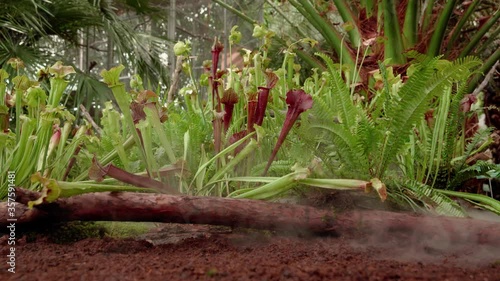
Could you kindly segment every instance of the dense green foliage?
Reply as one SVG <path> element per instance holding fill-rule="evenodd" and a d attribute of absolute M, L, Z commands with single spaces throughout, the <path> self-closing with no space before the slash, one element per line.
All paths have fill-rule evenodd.
<path fill-rule="evenodd" d="M 484 195 L 458 192 L 457 188 L 472 178 L 498 178 L 500 167 L 496 164 L 470 159 L 485 150 L 491 142 L 490 129 L 482 128 L 470 132 L 466 121 L 481 110 L 481 94 L 469 94 L 471 79 L 485 67 L 477 57 L 463 56 L 452 61 L 439 56 L 408 52 L 398 59 L 408 63 L 404 68 L 394 66 L 394 60 L 379 61 L 367 77 L 363 63 L 369 51 L 358 45 L 357 56 L 336 60 L 321 51 L 308 59 L 318 65 L 304 76 L 297 59 L 307 59 L 308 53 L 296 48 L 306 43 L 314 50 L 318 42 L 310 38 L 300 39 L 283 50 L 282 60 L 274 61 L 271 51 L 275 33 L 265 26 L 255 25 L 254 36 L 260 43 L 260 49 L 243 53 L 243 65 L 222 68 L 220 58 L 224 46 L 216 39 L 212 47 L 212 60 L 204 64 L 205 74 L 195 78 L 191 43 L 188 39 L 173 46 L 186 81 L 173 97 L 167 98 L 158 87 L 154 92 L 137 74 L 126 85 L 122 78 L 123 64 L 100 72 L 103 82 L 97 90 L 110 93 L 113 100 L 105 103 L 98 123 L 88 115 L 84 125 L 78 125 L 71 110 L 63 105 L 65 94 L 72 90 L 68 85 L 79 72 L 59 62 L 39 72 L 38 77 L 17 58 L 6 61 L 0 73 L 0 185 L 0 198 L 6 198 L 9 171 L 15 173 L 15 185 L 43 192 L 41 197 L 30 206 L 84 193 L 105 191 L 158 192 L 176 194 L 228 196 L 237 198 L 272 199 L 290 195 L 297 187 L 306 190 L 310 186 L 331 189 L 376 190 L 378 197 L 443 214 L 465 216 L 465 211 L 450 197 L 461 197 L 493 212 L 500 213 L 499 202 Z M 307 1 L 289 1 L 302 14 L 310 14 L 312 23 L 328 41 L 338 40 L 336 30 L 323 18 L 312 14 L 319 8 Z M 339 54 L 355 43 L 356 31 L 355 26 L 348 33 L 352 40 L 336 47 Z M 240 41 L 241 34 L 235 26 L 229 36 L 229 50 Z M 346 20 L 350 13 L 347 7 L 340 15 Z M 383 1 L 385 11 L 393 1 Z M 386 55 L 395 51 L 386 49 Z"/>

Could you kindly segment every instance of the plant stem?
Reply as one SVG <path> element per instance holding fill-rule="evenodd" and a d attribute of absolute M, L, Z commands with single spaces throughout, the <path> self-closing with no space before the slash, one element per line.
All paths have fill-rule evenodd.
<path fill-rule="evenodd" d="M 356 48 L 360 47 L 361 39 L 362 38 L 359 29 L 358 25 L 353 13 L 349 7 L 349 1 L 337 0 L 333 0 L 337 9 L 343 20 L 345 24 L 350 24 L 352 29 L 346 32 L 349 34 L 349 39 L 354 48 Z"/>
<path fill-rule="evenodd" d="M 410 48 L 414 46 L 417 40 L 418 34 L 418 22 L 417 18 L 418 8 L 419 1 L 415 0 L 409 0 L 407 5 L 406 10 L 403 28 L 403 36 L 404 46 L 406 49 Z"/>
<path fill-rule="evenodd" d="M 466 11 L 462 16 L 459 21 L 453 29 L 452 33 L 448 40 L 447 47 L 446 45 L 447 54 L 449 55 L 451 50 L 453 49 L 453 46 L 460 35 L 462 31 L 463 26 L 464 26 L 473 14 L 477 6 L 481 1 L 482 0 L 475 0 L 477 1 L 472 1 L 472 2 Z"/>
<path fill-rule="evenodd" d="M 494 16 L 489 19 L 475 34 L 465 48 L 464 47 L 461 53 L 460 52 L 459 58 L 462 58 L 470 54 L 478 45 L 478 44 L 484 35 L 490 30 L 493 25 L 497 23 L 500 18 L 500 10 L 497 10 Z"/>
<path fill-rule="evenodd" d="M 437 23 L 435 25 L 435 29 L 428 48 L 427 55 L 430 57 L 435 57 L 439 55 L 441 51 L 441 46 L 443 41 L 447 26 L 454 9 L 456 5 L 457 0 L 448 0 L 445 7 L 438 19 Z M 432 12 L 432 6 L 431 9 Z"/>
<path fill-rule="evenodd" d="M 383 0 L 382 5 L 384 13 L 384 34 L 388 41 L 384 45 L 384 55 L 385 59 L 391 59 L 391 64 L 405 64 L 405 59 L 403 53 L 404 49 L 397 15 L 394 0 Z"/>
<path fill-rule="evenodd" d="M 500 60 L 500 49 L 497 49 L 484 63 L 482 67 L 479 69 L 477 74 L 475 74 L 469 82 L 467 90 L 469 93 L 473 92 L 476 87 L 481 80 L 484 76 L 483 72 L 484 73 L 485 73 L 491 70 L 494 65 Z"/>
<path fill-rule="evenodd" d="M 349 51 L 350 49 L 348 45 L 342 40 L 342 36 L 335 30 L 333 26 L 324 20 L 309 1 L 310 0 L 292 0 L 294 1 L 289 1 L 295 8 L 301 12 L 306 19 L 322 34 L 330 46 L 334 48 L 337 54 L 342 58 L 341 62 L 350 66 L 351 68 L 355 63 L 354 59 Z"/>

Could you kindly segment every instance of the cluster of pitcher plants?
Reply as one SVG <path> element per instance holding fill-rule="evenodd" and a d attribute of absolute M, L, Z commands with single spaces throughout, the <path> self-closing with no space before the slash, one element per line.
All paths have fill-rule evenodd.
<path fill-rule="evenodd" d="M 466 212 L 449 196 L 460 197 L 500 214 L 500 203 L 488 196 L 456 192 L 456 187 L 468 179 L 491 174 L 499 166 L 485 161 L 467 162 L 469 157 L 486 149 L 491 141 L 488 128 L 477 129 L 471 136 L 465 134 L 465 120 L 476 111 L 463 107 L 469 79 L 481 65 L 481 61 L 472 57 L 449 61 L 412 52 L 405 54 L 411 63 L 404 76 L 395 74 L 388 62 L 379 62 L 379 68 L 370 78 L 370 89 L 361 91 L 354 87 L 359 76 L 355 69 L 334 62 L 322 52 L 315 55 L 327 65 L 324 71 L 313 69 L 311 77 L 301 77 L 293 43 L 285 51 L 285 57 L 279 69 L 271 69 L 268 54 L 270 32 L 257 25 L 254 35 L 262 40 L 262 47 L 255 52 L 248 51 L 243 54 L 243 67 L 219 68 L 219 58 L 224 47 L 216 38 L 212 50 L 212 60 L 203 64 L 207 72 L 197 80 L 193 76 L 189 41 L 179 42 L 174 49 L 183 62 L 183 71 L 189 79 L 178 93 L 174 102 L 167 102 L 160 91 L 155 92 L 145 88 L 140 77 L 134 76 L 127 86 L 119 78 L 125 67 L 121 65 L 101 72 L 104 83 L 110 88 L 114 99 L 103 105 L 101 122 L 97 125 L 89 115 L 81 124 L 75 124 L 74 112 L 62 105 L 62 97 L 70 92 L 72 68 L 59 62 L 39 72 L 35 81 L 33 73 L 24 73 L 23 62 L 13 59 L 0 74 L 0 137 L 1 185 L 6 186 L 8 171 L 15 172 L 17 186 L 43 192 L 41 197 L 32 205 L 89 192 L 110 191 L 158 192 L 174 194 L 227 196 L 236 198 L 273 199 L 291 195 L 294 190 L 311 188 L 375 190 L 379 197 L 444 214 L 464 216 Z M 233 27 L 229 48 L 242 36 Z M 2 187 L 0 197 L 5 198 L 6 192 Z M 314 45 L 314 40 L 302 39 L 307 43 Z"/>

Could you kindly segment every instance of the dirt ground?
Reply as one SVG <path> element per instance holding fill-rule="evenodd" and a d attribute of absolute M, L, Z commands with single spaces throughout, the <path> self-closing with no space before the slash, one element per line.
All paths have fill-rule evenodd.
<path fill-rule="evenodd" d="M 16 273 L 9 273 L 4 261 L 0 280 L 122 280 L 330 280 L 500 280 L 500 249 L 474 243 L 470 245 L 447 243 L 403 235 L 390 235 L 386 233 L 343 235 L 339 237 L 327 237 L 288 235 L 262 231 L 194 225 L 162 224 L 149 232 L 133 239 L 93 238 L 67 244 L 58 244 L 43 236 L 19 239 L 16 248 Z M 7 237 L 3 235 L 1 256 L 5 259 L 8 252 L 6 245 Z"/>
<path fill-rule="evenodd" d="M 431 217 L 397 211 L 364 196 L 354 196 L 349 193 L 336 193 L 330 199 L 322 195 L 308 203 L 320 207 L 336 206 L 336 226 L 340 231 L 327 237 L 302 233 L 279 233 L 268 231 L 202 225 L 164 224 L 154 224 L 145 234 L 134 234 L 133 238 L 119 239 L 106 236 L 102 238 L 87 238 L 76 242 L 64 243 L 58 238 L 77 241 L 79 235 L 74 236 L 49 228 L 45 230 L 48 234 L 19 235 L 16 245 L 16 273 L 8 272 L 7 256 L 9 251 L 7 234 L 0 237 L 2 264 L 0 280 L 44 280 L 106 280 L 150 280 L 333 280 L 457 280 L 500 281 L 500 218 L 490 213 L 470 210 L 475 219 L 452 219 L 441 217 Z"/>

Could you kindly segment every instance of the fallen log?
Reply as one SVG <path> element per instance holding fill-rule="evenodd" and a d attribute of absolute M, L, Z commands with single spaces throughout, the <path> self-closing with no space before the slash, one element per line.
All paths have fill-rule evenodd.
<path fill-rule="evenodd" d="M 17 207 L 16 212 L 17 224 L 23 224 L 41 220 L 57 222 L 62 221 L 131 221 L 177 223 L 203 224 L 273 230 L 291 231 L 302 233 L 333 233 L 333 212 L 307 206 L 273 203 L 262 201 L 211 197 L 176 196 L 161 194 L 121 192 L 112 192 L 92 193 L 66 198 L 62 198 L 50 203 L 44 203 L 36 206 L 30 211 L 26 206 L 27 202 L 38 198 L 39 194 L 35 192 L 17 188 L 16 195 Z M 3 202 L 0 206 L 0 222 L 2 228 L 7 221 L 7 205 Z"/>
<path fill-rule="evenodd" d="M 308 233 L 342 235 L 354 235 L 361 234 L 372 239 L 373 243 L 379 243 L 391 238 L 402 239 L 410 243 L 431 241 L 435 244 L 446 243 L 457 244 L 473 242 L 482 245 L 500 247 L 500 223 L 475 219 L 426 216 L 417 214 L 370 210 L 364 211 L 351 211 L 335 214 L 331 211 L 305 206 L 252 200 L 187 196 L 174 196 L 162 194 L 118 192 L 93 193 L 59 199 L 54 202 L 42 204 L 28 210 L 27 202 L 39 198 L 38 193 L 22 189 L 17 189 L 16 225 L 40 222 L 81 221 L 131 221 L 203 224 L 285 231 L 297 233 Z M 3 201 L 0 205 L 0 225 L 2 229 L 8 225 L 7 204 Z"/>

